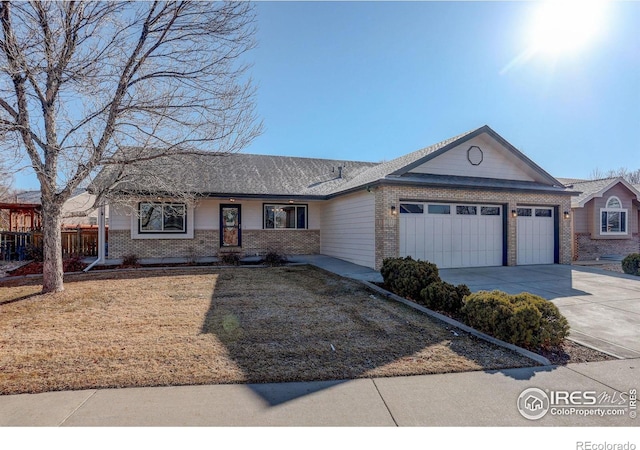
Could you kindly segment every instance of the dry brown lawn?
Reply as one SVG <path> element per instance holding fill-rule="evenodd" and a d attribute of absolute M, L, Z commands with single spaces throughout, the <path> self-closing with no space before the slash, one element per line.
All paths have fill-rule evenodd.
<path fill-rule="evenodd" d="M 0 288 L 0 394 L 6 394 L 85 388 L 319 380 L 438 373 L 527 366 L 534 364 L 531 360 L 454 330 L 406 306 L 378 298 L 359 284 L 308 266 L 295 267 L 134 271 L 67 276 L 63 293 L 40 295 L 37 280 L 5 282 Z"/>

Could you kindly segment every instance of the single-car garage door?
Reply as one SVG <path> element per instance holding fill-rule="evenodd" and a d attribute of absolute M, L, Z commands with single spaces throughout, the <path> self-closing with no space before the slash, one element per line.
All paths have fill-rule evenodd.
<path fill-rule="evenodd" d="M 549 207 L 532 207 L 522 206 L 517 208 L 517 265 L 545 264 L 554 264 L 554 246 L 555 242 L 554 223 L 554 209 Z"/>
<path fill-rule="evenodd" d="M 503 208 L 498 205 L 474 205 L 431 203 L 412 203 L 400 203 L 400 257 L 410 256 L 415 259 L 427 260 L 435 264 L 440 268 L 495 266 L 503 266 Z"/>

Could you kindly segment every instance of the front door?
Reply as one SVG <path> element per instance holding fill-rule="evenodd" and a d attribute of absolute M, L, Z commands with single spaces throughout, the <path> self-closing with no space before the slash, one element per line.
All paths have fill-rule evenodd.
<path fill-rule="evenodd" d="M 240 205 L 232 204 L 221 204 L 220 209 L 220 247 L 241 247 L 241 209 Z"/>

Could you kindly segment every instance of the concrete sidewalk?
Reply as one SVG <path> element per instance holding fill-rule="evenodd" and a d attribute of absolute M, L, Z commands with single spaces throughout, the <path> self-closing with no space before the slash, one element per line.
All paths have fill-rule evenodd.
<path fill-rule="evenodd" d="M 519 396 L 526 388 L 537 387 L 545 391 L 593 391 L 613 396 L 615 392 L 627 392 L 638 387 L 640 360 L 613 361 L 497 371 L 338 381 L 240 385 L 216 385 L 88 390 L 0 396 L 0 426 L 591 426 L 639 426 L 640 419 L 630 417 L 628 401 L 623 405 L 624 416 L 608 416 L 552 415 L 551 410 L 540 420 L 529 420 L 520 415 L 516 405 Z M 610 411 L 610 402 L 601 409 Z"/>
<path fill-rule="evenodd" d="M 0 396 L 0 426 L 590 426 L 639 426 L 639 419 L 630 417 L 637 412 L 629 407 L 629 398 L 625 395 L 621 409 L 612 408 L 612 402 L 621 400 L 619 393 L 628 393 L 640 386 L 640 359 L 631 357 L 623 360 L 495 371 L 335 381 L 236 385 L 216 385 L 87 390 Z M 517 403 L 520 393 L 533 386 L 547 393 L 558 391 L 590 391 L 609 400 L 599 405 L 604 415 L 577 415 L 581 408 L 568 415 L 553 414 L 551 410 L 539 420 L 528 420 L 519 413 Z M 293 262 L 312 264 L 343 276 L 366 281 L 381 281 L 379 272 L 360 266 L 320 255 L 295 257 Z M 514 280 L 512 272 L 507 280 L 492 280 L 488 283 L 530 281 L 539 284 L 540 274 L 526 274 L 534 280 Z M 464 277 L 470 285 L 469 275 L 451 271 L 442 277 L 453 282 L 456 274 Z M 486 274 L 476 273 L 478 285 L 483 285 Z M 620 416 L 608 415 L 614 409 L 625 413 Z M 557 289 L 573 289 L 572 284 Z M 550 278 L 545 280 L 545 287 L 549 287 Z M 571 295 L 562 291 L 556 295 Z"/>
<path fill-rule="evenodd" d="M 383 278 L 379 271 L 332 257 L 321 255 L 296 255 L 289 257 L 289 262 L 312 265 L 344 277 L 363 281 L 376 282 L 382 282 Z"/>

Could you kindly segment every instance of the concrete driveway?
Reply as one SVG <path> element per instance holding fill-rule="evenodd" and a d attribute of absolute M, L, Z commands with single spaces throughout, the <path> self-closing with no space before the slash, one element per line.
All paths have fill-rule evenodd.
<path fill-rule="evenodd" d="M 587 267 L 563 265 L 539 265 L 533 266 L 469 268 L 461 269 L 440 269 L 441 279 L 454 284 L 464 283 L 468 285 L 472 292 L 497 289 L 512 294 L 523 292 L 529 292 L 545 298 L 555 303 L 568 320 L 571 327 L 571 339 L 621 358 L 640 358 L 640 277 L 633 276 Z"/>

